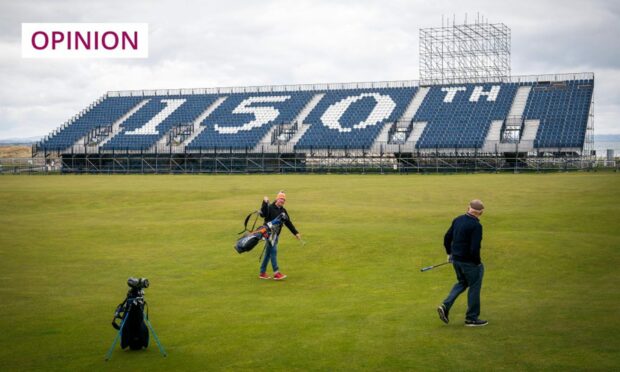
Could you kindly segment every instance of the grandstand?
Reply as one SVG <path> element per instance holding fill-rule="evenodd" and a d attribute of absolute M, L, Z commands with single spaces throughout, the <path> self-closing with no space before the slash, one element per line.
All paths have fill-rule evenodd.
<path fill-rule="evenodd" d="M 144 171 L 144 167 L 123 166 L 117 158 L 157 157 L 160 161 L 167 156 L 176 159 L 179 171 L 187 170 L 186 158 L 206 157 L 218 162 L 212 155 L 228 159 L 245 157 L 246 164 L 256 158 L 281 159 L 283 155 L 301 162 L 301 171 L 307 168 L 303 163 L 312 158 L 339 159 L 345 163 L 361 159 L 398 159 L 434 156 L 469 158 L 476 157 L 588 157 L 594 77 L 592 73 L 512 77 L 499 81 L 482 81 L 478 83 L 421 85 L 420 81 L 198 89 L 182 90 L 109 92 L 34 146 L 35 156 L 60 156 L 68 171 L 75 170 L 68 162 L 80 159 L 78 167 L 89 171 L 98 170 L 97 163 L 120 166 L 118 171 Z M 190 171 L 213 171 L 210 167 L 204 168 L 192 166 Z M 154 167 L 144 158 L 147 164 L 147 170 Z M 224 166 L 221 171 L 234 171 Z M 242 165 L 235 170 L 243 171 Z"/>

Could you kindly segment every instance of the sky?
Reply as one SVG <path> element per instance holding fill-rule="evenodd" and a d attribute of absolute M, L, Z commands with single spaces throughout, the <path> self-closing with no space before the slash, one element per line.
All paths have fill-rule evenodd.
<path fill-rule="evenodd" d="M 575 1 L 571 0 L 474 1 L 362 0 L 349 1 L 295 0 L 234 0 L 172 1 L 0 0 L 0 139 L 44 136 L 109 91 L 321 83 L 419 80 L 419 28 L 440 27 L 444 16 L 463 24 L 466 16 L 470 24 L 480 13 L 491 23 L 503 23 L 511 28 L 512 75 L 524 75 L 588 72 L 595 73 L 594 124 L 596 134 L 620 134 L 620 0 Z M 40 22 L 144 22 L 149 24 L 149 59 L 26 59 L 21 57 L 21 24 Z"/>

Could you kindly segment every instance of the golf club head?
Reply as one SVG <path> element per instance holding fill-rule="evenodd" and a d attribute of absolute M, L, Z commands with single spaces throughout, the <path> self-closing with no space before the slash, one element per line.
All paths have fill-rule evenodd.
<path fill-rule="evenodd" d="M 422 272 L 423 272 L 433 269 L 434 266 L 428 266 L 430 267 L 425 267 L 420 270 Z"/>

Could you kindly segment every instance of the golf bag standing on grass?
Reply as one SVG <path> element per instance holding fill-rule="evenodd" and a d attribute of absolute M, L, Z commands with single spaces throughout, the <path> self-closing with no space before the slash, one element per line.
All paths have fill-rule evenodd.
<path fill-rule="evenodd" d="M 113 350 L 120 337 L 121 341 L 121 348 L 125 350 L 128 346 L 131 350 L 139 350 L 143 348 L 147 349 L 149 342 L 149 327 L 163 356 L 167 356 L 148 318 L 148 305 L 144 298 L 144 289 L 149 287 L 149 281 L 145 278 L 139 278 L 130 277 L 127 282 L 130 288 L 124 301 L 118 305 L 113 318 L 112 325 L 118 332 L 116 337 L 106 356 L 106 361 L 110 359 Z M 145 314 L 145 308 L 147 309 Z"/>

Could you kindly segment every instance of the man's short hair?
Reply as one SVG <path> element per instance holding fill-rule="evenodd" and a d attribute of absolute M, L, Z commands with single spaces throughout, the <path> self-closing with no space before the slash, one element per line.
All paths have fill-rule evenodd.
<path fill-rule="evenodd" d="M 483 202 L 481 200 L 475 199 L 471 201 L 469 205 L 470 207 L 471 208 L 478 211 L 482 211 L 484 208 Z"/>

